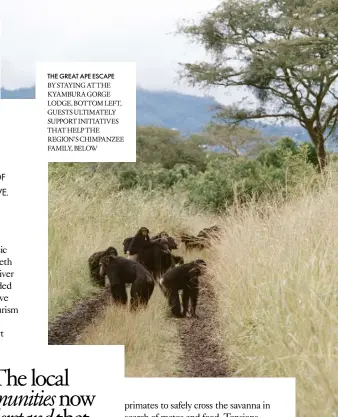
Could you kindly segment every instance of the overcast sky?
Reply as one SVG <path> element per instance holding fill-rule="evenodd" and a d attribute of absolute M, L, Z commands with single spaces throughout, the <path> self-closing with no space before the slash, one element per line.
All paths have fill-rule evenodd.
<path fill-rule="evenodd" d="M 219 4 L 219 0 L 61 0 L 54 1 L 45 0 L 8 0 L 2 2 L 1 10 L 2 18 L 2 34 L 1 47 L 2 55 L 1 70 L 2 86 L 9 89 L 30 86 L 34 84 L 35 61 L 137 61 L 137 81 L 140 86 L 149 89 L 169 89 L 198 95 L 202 94 L 199 90 L 190 88 L 184 83 L 177 83 L 178 62 L 192 62 L 206 58 L 201 47 L 189 44 L 185 38 L 173 35 L 177 23 L 184 19 L 198 18 Z M 222 102 L 232 102 L 241 95 L 234 91 L 226 96 L 222 90 L 212 90 L 212 95 Z"/>

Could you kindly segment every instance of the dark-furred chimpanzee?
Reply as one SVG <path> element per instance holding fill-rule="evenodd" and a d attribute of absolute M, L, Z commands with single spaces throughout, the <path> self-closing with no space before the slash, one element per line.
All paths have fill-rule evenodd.
<path fill-rule="evenodd" d="M 160 275 L 164 273 L 172 267 L 176 266 L 178 264 L 183 264 L 184 262 L 183 258 L 179 256 L 172 255 L 171 253 L 163 252 L 162 250 L 161 259 L 161 264 L 160 273 L 157 275 Z M 170 252 L 173 250 L 178 248 L 177 242 L 175 241 L 173 237 L 169 236 L 169 234 L 165 231 L 163 231 L 151 238 L 151 242 L 159 239 L 163 239 L 167 240 L 168 244 L 168 247 Z"/>
<path fill-rule="evenodd" d="M 130 306 L 131 310 L 135 310 L 138 307 L 147 305 L 154 289 L 155 281 L 147 269 L 142 265 L 136 261 L 117 256 L 106 256 L 100 260 L 100 275 L 104 277 L 107 275 L 109 280 L 112 297 L 115 303 L 127 304 L 128 299 L 126 289 L 126 284 L 131 284 L 130 297 Z"/>
<path fill-rule="evenodd" d="M 150 243 L 149 230 L 149 229 L 145 227 L 141 227 L 134 237 L 132 239 L 127 250 L 129 259 L 138 260 L 140 254 L 143 250 L 144 249 L 148 247 Z"/>
<path fill-rule="evenodd" d="M 94 285 L 97 285 L 101 287 L 105 287 L 105 277 L 100 276 L 100 260 L 104 257 L 109 255 L 118 256 L 118 254 L 117 250 L 113 247 L 109 247 L 104 251 L 96 252 L 89 257 L 88 262 L 89 267 L 90 277 Z"/>
<path fill-rule="evenodd" d="M 163 238 L 158 239 L 150 241 L 148 246 L 144 247 L 140 252 L 138 257 L 138 261 L 145 266 L 148 271 L 153 275 L 155 279 L 159 278 L 162 274 L 170 268 L 176 266 L 172 255 L 169 249 L 168 240 Z"/>
<path fill-rule="evenodd" d="M 168 241 L 169 249 L 172 250 L 177 249 L 178 247 L 177 243 L 174 238 L 169 235 L 166 231 L 163 231 L 159 233 L 158 234 L 151 238 L 151 240 L 155 240 L 161 238 L 167 239 Z"/>
<path fill-rule="evenodd" d="M 179 264 L 180 265 L 184 263 L 184 261 L 183 257 L 178 256 L 174 256 L 170 251 L 167 252 L 163 251 L 161 252 L 160 253 L 160 268 L 159 266 L 158 271 L 155 275 L 156 279 L 169 270 L 169 269 L 174 267 Z"/>
<path fill-rule="evenodd" d="M 164 295 L 167 297 L 172 314 L 176 317 L 185 317 L 188 311 L 190 300 L 191 306 L 191 316 L 196 318 L 196 310 L 199 292 L 199 278 L 204 272 L 206 268 L 206 264 L 204 260 L 198 259 L 198 260 L 179 266 L 169 270 L 160 278 L 159 283 Z M 183 313 L 181 310 L 181 305 L 179 295 L 179 290 L 183 290 L 182 298 L 183 308 Z"/>

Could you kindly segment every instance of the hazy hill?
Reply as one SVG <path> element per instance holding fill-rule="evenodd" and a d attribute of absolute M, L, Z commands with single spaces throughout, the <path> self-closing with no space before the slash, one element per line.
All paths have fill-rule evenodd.
<path fill-rule="evenodd" d="M 13 90 L 9 90 L 1 88 L 1 98 L 4 99 L 34 99 L 35 97 L 35 87 L 31 87 L 27 88 L 21 88 Z"/>
<path fill-rule="evenodd" d="M 197 133 L 201 131 L 205 125 L 212 120 L 212 106 L 216 104 L 213 99 L 206 97 L 201 97 L 183 94 L 172 91 L 153 91 L 137 88 L 137 125 L 153 125 L 178 129 L 182 134 Z M 298 141 L 308 141 L 308 136 L 303 128 L 296 126 L 265 124 L 261 122 L 252 122 L 251 125 L 261 130 L 264 135 L 271 136 L 288 136 L 293 138 Z M 35 99 L 35 87 L 30 88 L 22 88 L 15 90 L 9 90 L 1 89 L 1 99 Z"/>

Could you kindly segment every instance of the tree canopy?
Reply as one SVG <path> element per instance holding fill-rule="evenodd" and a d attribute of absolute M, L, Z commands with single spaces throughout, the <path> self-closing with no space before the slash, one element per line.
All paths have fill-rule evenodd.
<path fill-rule="evenodd" d="M 189 140 L 184 140 L 182 137 L 180 132 L 176 130 L 153 126 L 137 126 L 137 159 L 146 163 L 151 163 L 155 162 L 161 164 L 164 168 L 171 169 L 177 164 L 190 164 L 195 166 L 199 170 L 203 170 L 205 167 L 205 160 L 204 153 L 197 144 Z"/>
<path fill-rule="evenodd" d="M 237 157 L 242 156 L 254 156 L 262 147 L 264 138 L 258 130 L 236 125 L 230 125 L 214 123 L 210 123 L 205 129 L 206 135 L 206 143 L 212 145 L 217 145 L 221 147 L 223 151 Z"/>
<path fill-rule="evenodd" d="M 179 28 L 178 32 L 201 44 L 209 54 L 210 59 L 205 62 L 183 63 L 181 76 L 191 84 L 203 87 L 219 86 L 224 88 L 237 87 L 248 87 L 258 99 L 254 109 L 250 109 L 241 103 L 220 107 L 220 117 L 225 121 L 232 123 L 253 119 L 274 118 L 283 118 L 295 121 L 307 130 L 316 150 L 320 168 L 323 169 L 327 163 L 325 144 L 328 138 L 335 136 L 338 122 L 338 93 L 337 89 L 338 69 L 338 2 L 334 0 L 229 0 L 223 2 L 213 11 L 208 14 L 198 23 L 185 23 Z"/>

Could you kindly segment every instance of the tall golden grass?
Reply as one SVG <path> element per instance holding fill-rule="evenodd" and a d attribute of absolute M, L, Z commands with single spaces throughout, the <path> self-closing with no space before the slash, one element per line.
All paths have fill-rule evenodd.
<path fill-rule="evenodd" d="M 214 286 L 217 290 L 219 319 L 222 324 L 222 337 L 225 353 L 236 376 L 255 377 L 274 377 L 297 376 L 297 416 L 332 415 L 338 407 L 338 188 L 328 183 L 321 192 L 307 193 L 282 207 L 271 206 L 263 208 L 269 215 L 264 219 L 258 214 L 262 212 L 254 206 L 227 218 L 224 225 L 226 230 L 219 245 L 215 245 L 210 262 Z"/>
<path fill-rule="evenodd" d="M 98 345 L 105 345 L 112 344 L 125 346 L 125 376 L 130 377 L 165 377 L 180 376 L 183 372 L 180 360 L 181 348 L 178 342 L 178 330 L 175 323 L 167 314 L 167 305 L 158 287 L 156 287 L 148 308 L 133 314 L 126 309 L 112 305 L 88 327 L 79 340 L 77 344 Z"/>
<path fill-rule="evenodd" d="M 224 351 L 236 376 L 262 377 L 297 376 L 297 416 L 304 417 L 331 416 L 338 406 L 338 189 L 333 180 L 327 182 L 315 192 L 300 186 L 303 191 L 283 205 L 271 202 L 248 205 L 245 210 L 237 209 L 222 219 L 198 213 L 184 206 L 184 199 L 170 195 L 164 196 L 133 190 L 120 192 L 109 183 L 110 179 L 100 180 L 93 175 L 87 180 L 65 182 L 61 177 L 50 179 L 49 194 L 49 295 L 50 317 L 67 308 L 77 300 L 94 292 L 88 278 L 87 259 L 91 253 L 113 244 L 122 253 L 122 240 L 143 225 L 149 226 L 152 233 L 165 229 L 174 234 L 180 229 L 195 232 L 216 222 L 221 223 L 225 230 L 220 243 L 215 244 L 207 259 L 210 269 L 210 278 L 217 292 L 217 299 L 221 337 L 224 344 Z M 147 309 L 136 316 L 111 305 L 84 333 L 79 343 L 101 343 L 126 344 L 126 375 L 131 376 L 172 376 L 180 373 L 180 347 L 177 343 L 177 322 L 166 318 L 165 300 L 157 290 Z"/>

